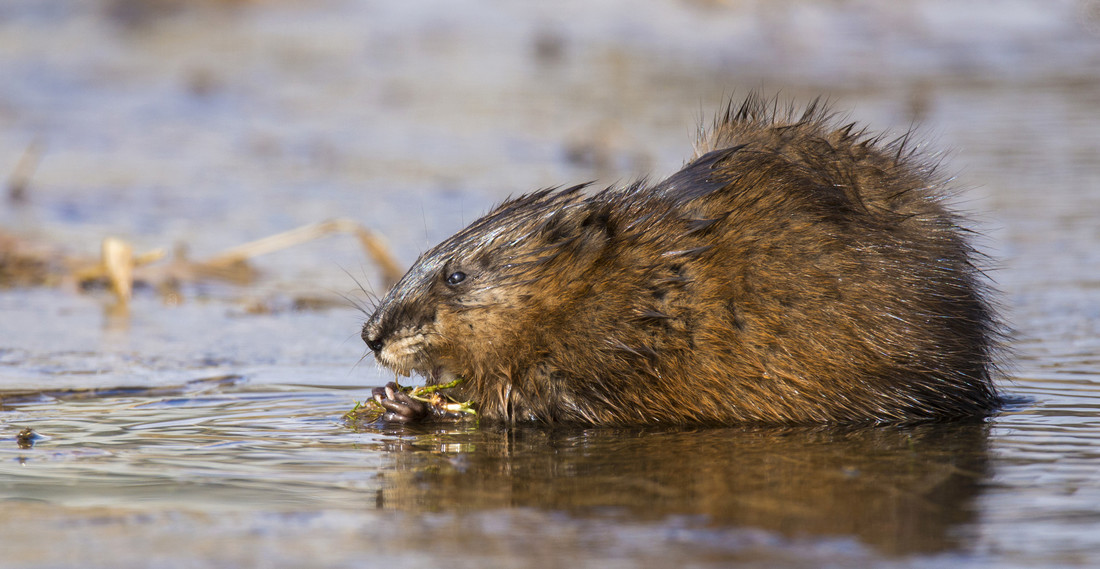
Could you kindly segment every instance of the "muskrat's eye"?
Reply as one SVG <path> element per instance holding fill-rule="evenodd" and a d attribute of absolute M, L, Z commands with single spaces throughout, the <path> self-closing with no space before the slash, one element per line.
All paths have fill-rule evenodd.
<path fill-rule="evenodd" d="M 457 285 L 461 283 L 465 280 L 467 276 L 464 272 L 457 271 L 450 274 L 446 279 L 447 284 L 453 286 Z"/>

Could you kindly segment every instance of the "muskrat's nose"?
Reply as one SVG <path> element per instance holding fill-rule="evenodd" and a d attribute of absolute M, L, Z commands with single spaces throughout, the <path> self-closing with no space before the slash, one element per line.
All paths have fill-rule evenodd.
<path fill-rule="evenodd" d="M 380 335 L 378 335 L 377 328 L 369 326 L 364 326 L 361 335 L 361 337 L 369 349 L 376 353 L 380 351 L 383 348 L 384 344 Z"/>

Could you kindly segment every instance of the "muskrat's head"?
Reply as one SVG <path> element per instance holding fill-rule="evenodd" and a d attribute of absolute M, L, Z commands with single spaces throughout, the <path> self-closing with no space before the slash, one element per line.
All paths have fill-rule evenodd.
<path fill-rule="evenodd" d="M 539 350 L 539 330 L 545 329 L 544 321 L 567 301 L 569 287 L 590 260 L 593 248 L 593 204 L 584 197 L 582 185 L 560 191 L 541 191 L 504 202 L 488 214 L 424 254 L 378 304 L 362 329 L 362 338 L 381 364 L 404 376 L 417 371 L 431 384 L 447 382 L 457 377 L 469 378 L 508 372 L 500 362 L 519 362 L 521 354 Z"/>

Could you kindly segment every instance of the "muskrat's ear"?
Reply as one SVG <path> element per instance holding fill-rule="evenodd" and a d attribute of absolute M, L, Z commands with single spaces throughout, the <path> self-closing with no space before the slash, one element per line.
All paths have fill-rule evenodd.
<path fill-rule="evenodd" d="M 546 240 L 547 244 L 563 244 L 583 238 L 587 240 L 600 239 L 609 239 L 615 235 L 615 224 L 609 204 L 587 204 L 581 207 L 563 209 L 556 212 L 545 221 L 539 229 L 539 234 Z"/>
<path fill-rule="evenodd" d="M 568 240 L 575 238 L 578 232 L 578 225 L 574 216 L 567 210 L 562 209 L 556 212 L 546 219 L 537 230 L 538 234 L 545 240 L 548 245 L 555 245 Z"/>
<path fill-rule="evenodd" d="M 586 231 L 594 236 L 601 234 L 608 239 L 613 238 L 616 232 L 615 221 L 612 215 L 612 209 L 611 204 L 607 203 L 591 205 L 587 214 L 581 221 L 580 225 L 583 231 Z"/>

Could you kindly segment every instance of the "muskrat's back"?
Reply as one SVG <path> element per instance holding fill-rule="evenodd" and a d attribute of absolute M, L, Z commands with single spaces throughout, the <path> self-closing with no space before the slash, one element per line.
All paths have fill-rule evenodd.
<path fill-rule="evenodd" d="M 957 216 L 944 206 L 940 180 L 899 141 L 883 143 L 851 128 L 830 126 L 825 111 L 813 105 L 802 115 L 777 116 L 752 96 L 741 107 L 732 107 L 698 143 L 694 160 L 666 180 L 587 194 L 582 187 L 538 192 L 510 200 L 424 255 L 378 304 L 362 335 L 381 363 L 402 374 L 419 371 L 432 384 L 462 378 L 452 397 L 473 400 L 483 419 L 608 424 L 878 422 L 973 416 L 990 412 L 998 403 L 991 379 L 998 350 L 999 323 L 984 296 L 985 285 Z M 398 392 L 382 389 L 375 392 L 393 419 L 418 419 L 433 412 Z"/>

